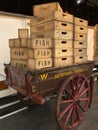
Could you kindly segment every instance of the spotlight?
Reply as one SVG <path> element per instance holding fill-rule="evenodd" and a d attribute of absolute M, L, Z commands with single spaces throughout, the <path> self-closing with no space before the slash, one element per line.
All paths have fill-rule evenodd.
<path fill-rule="evenodd" d="M 77 0 L 77 4 L 80 4 L 82 1 L 83 0 Z"/>

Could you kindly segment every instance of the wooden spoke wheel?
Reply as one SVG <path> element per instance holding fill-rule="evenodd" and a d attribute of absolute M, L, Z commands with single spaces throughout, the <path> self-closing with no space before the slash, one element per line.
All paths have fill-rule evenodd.
<path fill-rule="evenodd" d="M 90 98 L 90 87 L 88 81 L 86 77 L 82 75 L 75 75 L 77 76 L 72 76 L 66 80 L 66 81 L 60 89 L 59 93 L 57 97 L 57 113 L 56 111 L 57 116 L 57 120 L 60 126 L 63 130 L 72 129 L 73 129 L 78 126 L 83 119 L 88 109 Z"/>
<path fill-rule="evenodd" d="M 18 97 L 21 102 L 27 106 L 33 106 L 34 104 L 34 102 L 30 99 L 28 97 L 21 95 L 23 94 L 18 93 Z"/>

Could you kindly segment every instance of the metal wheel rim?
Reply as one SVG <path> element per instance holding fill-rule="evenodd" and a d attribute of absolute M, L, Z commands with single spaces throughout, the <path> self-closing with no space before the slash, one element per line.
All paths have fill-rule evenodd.
<path fill-rule="evenodd" d="M 75 75 L 77 76 L 72 76 L 66 80 L 66 81 L 61 88 L 58 95 L 57 100 L 57 120 L 59 124 L 62 129 L 71 129 L 77 127 L 83 119 L 86 114 L 86 113 L 88 109 L 90 98 L 90 87 L 88 81 L 86 77 L 82 75 Z M 67 95 L 65 100 L 63 94 L 66 93 L 65 95 Z M 61 110 L 61 106 L 64 106 L 64 109 Z M 70 85 L 70 88 L 72 89 L 69 89 L 70 91 L 67 90 Z"/>

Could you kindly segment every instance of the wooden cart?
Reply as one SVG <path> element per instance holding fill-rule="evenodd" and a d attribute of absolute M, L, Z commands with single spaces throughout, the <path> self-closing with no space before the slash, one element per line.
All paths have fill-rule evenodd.
<path fill-rule="evenodd" d="M 17 90 L 20 99 L 23 103 L 27 105 L 40 104 L 42 105 L 47 101 L 54 97 L 56 97 L 57 101 L 56 106 L 56 115 L 58 123 L 63 130 L 72 129 L 77 127 L 83 119 L 86 113 L 91 102 L 92 95 L 92 91 L 91 91 L 93 84 L 92 71 L 94 66 L 94 62 L 92 61 L 86 61 L 88 62 L 84 63 L 63 67 L 42 69 L 42 70 L 27 71 L 19 68 L 14 67 L 10 65 L 5 65 L 6 81 L 8 84 L 10 86 L 16 90 Z"/>

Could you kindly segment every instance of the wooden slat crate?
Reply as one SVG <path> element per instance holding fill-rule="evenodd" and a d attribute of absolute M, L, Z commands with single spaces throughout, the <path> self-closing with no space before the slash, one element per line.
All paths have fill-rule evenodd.
<path fill-rule="evenodd" d="M 87 27 L 79 26 L 75 25 L 74 28 L 74 33 L 87 34 L 88 28 Z"/>
<path fill-rule="evenodd" d="M 16 38 L 15 40 L 14 38 L 14 47 L 16 48 L 20 47 L 20 39 Z"/>
<path fill-rule="evenodd" d="M 27 38 L 21 38 L 20 41 L 20 47 L 27 47 L 28 46 L 27 43 Z"/>
<path fill-rule="evenodd" d="M 17 38 L 15 39 L 9 39 L 9 47 L 12 48 L 20 48 L 21 47 L 26 48 L 27 46 L 27 38 Z"/>
<path fill-rule="evenodd" d="M 94 40 L 98 42 L 98 33 L 96 33 L 98 32 L 94 33 Z"/>
<path fill-rule="evenodd" d="M 20 68 L 25 69 L 27 70 L 28 66 L 28 61 L 26 60 L 21 60 L 15 59 L 11 59 L 11 64 L 12 66 Z"/>
<path fill-rule="evenodd" d="M 98 54 L 96 57 L 94 54 L 93 59 L 96 65 L 98 65 Z"/>
<path fill-rule="evenodd" d="M 81 34 L 75 33 L 74 36 L 74 40 L 77 41 L 87 41 L 87 35 L 85 34 Z"/>
<path fill-rule="evenodd" d="M 11 58 L 16 59 L 27 60 L 28 58 L 28 49 L 26 48 L 11 48 L 10 50 L 10 54 Z"/>
<path fill-rule="evenodd" d="M 69 57 L 62 57 L 54 58 L 53 61 L 53 66 L 56 67 L 63 66 L 72 65 L 73 63 L 73 57 L 71 56 Z"/>
<path fill-rule="evenodd" d="M 94 55 L 97 56 L 98 56 L 98 49 L 97 47 L 94 51 Z"/>
<path fill-rule="evenodd" d="M 86 27 L 88 26 L 88 21 L 80 18 L 74 17 L 74 24 Z"/>
<path fill-rule="evenodd" d="M 40 69 L 45 68 L 52 67 L 52 58 L 47 58 L 45 59 L 28 59 L 28 69 L 31 70 L 36 69 Z"/>
<path fill-rule="evenodd" d="M 79 55 L 87 55 L 87 49 L 80 48 L 76 49 L 78 48 L 74 49 L 74 56 Z"/>
<path fill-rule="evenodd" d="M 74 48 L 87 48 L 87 41 L 74 41 Z"/>
<path fill-rule="evenodd" d="M 15 44 L 14 39 L 9 39 L 9 47 L 11 48 L 15 47 Z"/>
<path fill-rule="evenodd" d="M 56 39 L 52 39 L 52 44 L 54 48 L 72 48 L 73 46 L 73 41 L 71 40 L 62 40 L 64 39 L 60 40 Z"/>
<path fill-rule="evenodd" d="M 29 49 L 28 52 L 28 58 L 32 59 L 33 58 L 51 58 L 52 56 L 52 49 Z"/>
<path fill-rule="evenodd" d="M 48 31 L 37 33 L 32 33 L 31 36 L 33 38 L 51 38 L 60 39 L 69 40 L 67 39 L 72 40 L 73 38 L 73 32 L 72 31 L 58 30 L 50 30 L 52 31 Z"/>
<path fill-rule="evenodd" d="M 50 38 L 29 38 L 28 41 L 28 48 L 32 48 L 30 49 L 37 48 L 35 49 L 41 48 L 39 49 L 44 48 L 52 48 L 52 42 Z"/>
<path fill-rule="evenodd" d="M 73 55 L 73 48 L 61 48 L 57 49 L 57 48 L 53 50 L 53 57 L 58 57 L 71 56 Z"/>
<path fill-rule="evenodd" d="M 61 7 L 59 3 L 57 2 L 53 2 L 51 3 L 47 3 L 38 5 L 34 5 L 33 8 L 33 15 L 36 16 L 43 16 L 51 14 L 54 14 L 52 13 L 56 10 L 62 12 L 63 12 Z"/>
<path fill-rule="evenodd" d="M 73 23 L 73 15 L 67 13 L 63 13 L 58 11 L 54 11 L 54 13 L 53 14 L 49 14 L 44 16 L 40 15 L 39 17 L 35 17 L 31 19 L 30 20 L 30 24 L 31 26 L 38 25 L 45 22 L 55 20 L 63 22 Z"/>
<path fill-rule="evenodd" d="M 73 24 L 64 22 L 56 21 L 49 21 L 38 25 L 32 26 L 31 25 L 30 31 L 31 33 L 35 33 L 44 31 L 55 30 L 55 29 L 69 31 L 73 31 Z"/>
<path fill-rule="evenodd" d="M 23 29 L 18 29 L 18 37 L 21 38 L 28 38 L 29 37 L 29 33 L 28 29 L 23 28 L 25 29 L 21 28 Z"/>
<path fill-rule="evenodd" d="M 85 63 L 87 60 L 87 56 L 85 55 L 77 55 L 79 56 L 74 56 L 74 64 L 79 63 Z"/>

